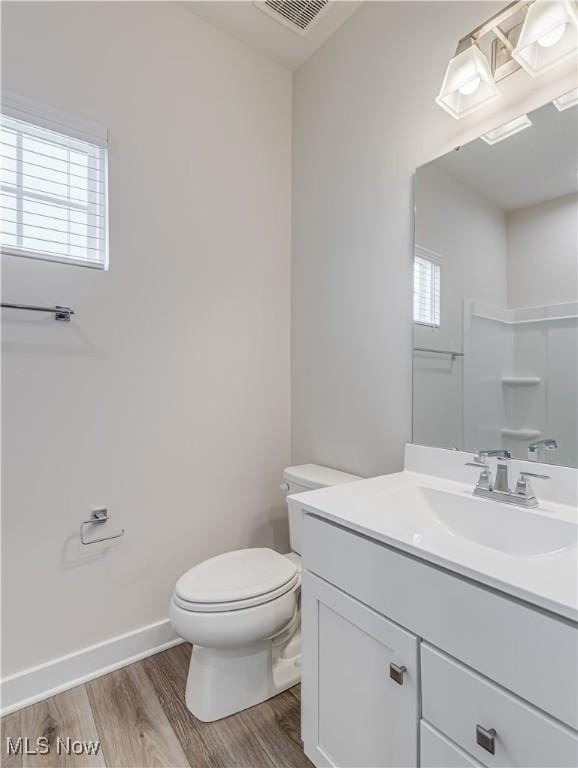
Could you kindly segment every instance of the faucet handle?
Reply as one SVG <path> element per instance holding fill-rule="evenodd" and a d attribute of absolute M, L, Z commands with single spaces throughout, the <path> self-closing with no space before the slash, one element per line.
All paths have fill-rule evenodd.
<path fill-rule="evenodd" d="M 526 499 L 535 499 L 535 495 L 528 478 L 549 479 L 550 476 L 536 473 L 521 471 L 516 484 L 514 493 Z"/>
<path fill-rule="evenodd" d="M 466 462 L 464 466 L 471 466 L 479 468 L 482 470 L 479 476 L 476 486 L 477 489 L 492 490 L 493 484 L 493 480 L 490 467 L 489 465 L 483 462 Z"/>

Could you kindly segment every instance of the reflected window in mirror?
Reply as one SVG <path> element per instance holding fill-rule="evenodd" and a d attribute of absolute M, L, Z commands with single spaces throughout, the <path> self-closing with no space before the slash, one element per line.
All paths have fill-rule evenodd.
<path fill-rule="evenodd" d="M 413 294 L 414 322 L 434 327 L 440 327 L 440 295 L 441 269 L 438 256 L 418 246 L 415 251 L 414 264 L 414 290 Z"/>

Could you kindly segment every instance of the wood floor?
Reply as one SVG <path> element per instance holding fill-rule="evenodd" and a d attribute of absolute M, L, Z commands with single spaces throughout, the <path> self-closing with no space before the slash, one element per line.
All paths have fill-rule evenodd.
<path fill-rule="evenodd" d="M 191 647 L 183 644 L 7 716 L 1 720 L 1 763 L 4 768 L 56 768 L 62 766 L 101 766 L 129 768 L 311 768 L 312 764 L 304 755 L 300 738 L 300 703 L 298 686 L 256 707 L 215 723 L 201 723 L 187 709 L 183 701 Z M 51 748 L 48 754 L 8 754 L 8 738 L 15 745 L 19 736 L 28 737 L 29 751 L 36 749 L 38 737 L 45 737 L 40 748 Z M 67 738 L 81 742 L 100 741 L 98 754 L 67 755 L 63 747 L 57 755 L 59 745 L 74 747 L 66 742 Z"/>

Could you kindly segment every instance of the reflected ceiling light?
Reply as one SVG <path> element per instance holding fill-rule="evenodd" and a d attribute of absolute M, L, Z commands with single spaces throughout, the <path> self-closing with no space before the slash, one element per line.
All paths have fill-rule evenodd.
<path fill-rule="evenodd" d="M 578 54 L 578 18 L 574 0 L 536 0 L 528 9 L 516 47 L 512 52 L 512 57 L 533 77 L 538 76 L 555 66 Z"/>
<path fill-rule="evenodd" d="M 532 124 L 527 115 L 522 115 L 495 128 L 482 135 L 481 139 L 491 146 L 514 135 L 531 126 Z"/>
<path fill-rule="evenodd" d="M 534 77 L 539 75 L 560 63 L 578 54 L 578 0 L 516 0 L 460 40 L 455 54 L 448 64 L 441 90 L 435 101 L 454 117 L 458 119 L 486 105 L 498 97 L 499 93 L 496 83 L 522 68 Z M 479 45 L 479 41 L 491 35 L 491 66 Z"/>
<path fill-rule="evenodd" d="M 458 119 L 495 100 L 499 95 L 488 61 L 478 47 L 474 44 L 459 53 L 450 60 L 445 75 L 441 90 L 436 99 L 437 103 L 454 117 Z"/>
<path fill-rule="evenodd" d="M 578 104 L 578 88 L 576 88 L 554 99 L 553 98 L 553 103 L 559 111 L 563 111 Z"/>

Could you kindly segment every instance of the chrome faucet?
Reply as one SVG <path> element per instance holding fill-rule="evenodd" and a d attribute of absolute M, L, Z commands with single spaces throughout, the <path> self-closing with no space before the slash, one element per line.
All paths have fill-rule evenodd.
<path fill-rule="evenodd" d="M 543 461 L 544 457 L 544 451 L 549 451 L 556 450 L 558 447 L 557 441 L 551 437 L 546 439 L 543 439 L 529 445 L 528 448 L 528 460 L 535 462 Z"/>
<path fill-rule="evenodd" d="M 472 462 L 467 462 L 465 466 L 474 466 L 482 469 L 474 490 L 474 495 L 492 499 L 528 508 L 536 507 L 538 502 L 528 478 L 550 479 L 548 475 L 521 471 L 515 487 L 512 491 L 509 485 L 509 461 L 512 455 L 506 450 L 499 449 L 489 451 L 485 450 L 477 451 Z M 495 484 L 493 480 L 491 470 L 487 460 L 489 456 L 498 458 Z"/>

